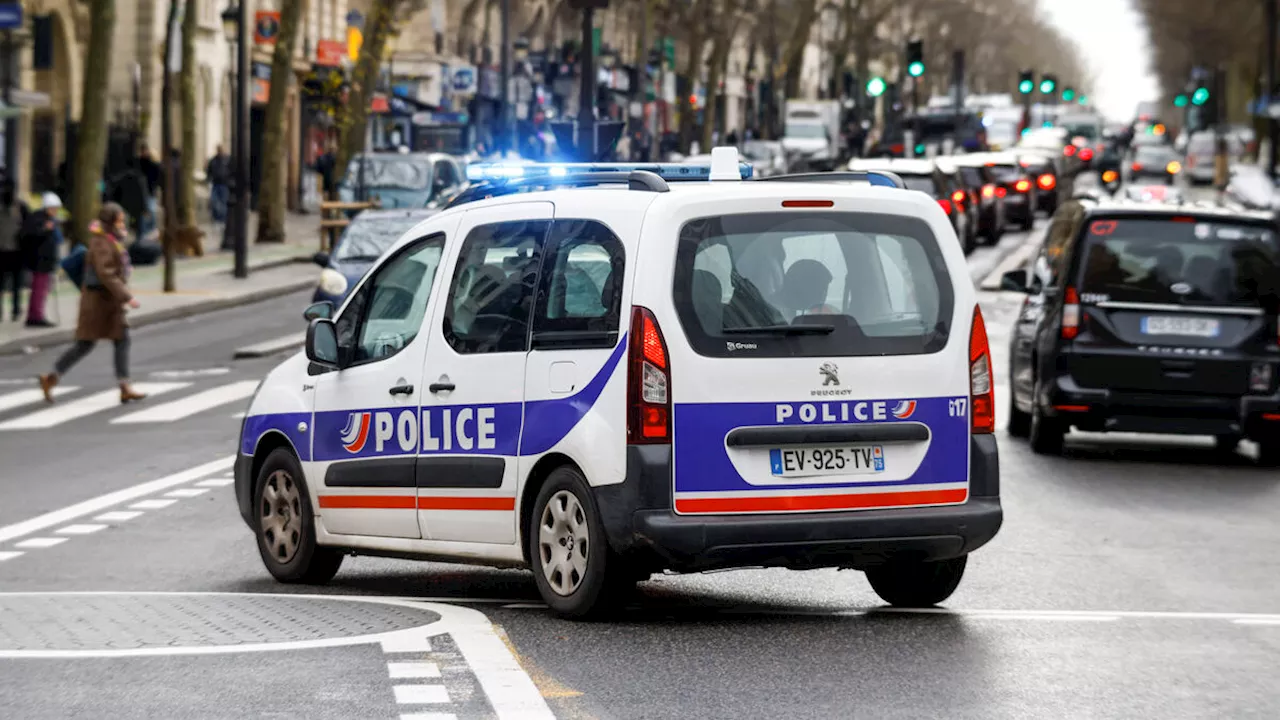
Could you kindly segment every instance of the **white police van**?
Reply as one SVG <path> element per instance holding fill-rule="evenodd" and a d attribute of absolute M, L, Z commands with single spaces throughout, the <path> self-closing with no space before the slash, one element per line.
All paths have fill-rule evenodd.
<path fill-rule="evenodd" d="M 235 485 L 241 515 L 255 533 L 264 564 L 280 582 L 323 583 L 331 578 L 346 555 L 375 555 L 531 568 L 545 602 L 564 616 L 585 616 L 617 606 L 621 593 L 652 573 L 756 566 L 861 568 L 884 601 L 921 607 L 944 601 L 960 582 L 968 553 L 988 542 L 1002 524 L 990 360 L 983 321 L 959 245 L 938 203 L 887 173 L 840 174 L 755 180 L 733 150 L 717 148 L 711 166 L 496 166 L 487 172 L 552 189 L 493 197 L 442 212 L 410 230 L 368 273 L 339 310 L 313 306 L 305 353 L 285 361 L 266 377 L 242 425 Z"/>

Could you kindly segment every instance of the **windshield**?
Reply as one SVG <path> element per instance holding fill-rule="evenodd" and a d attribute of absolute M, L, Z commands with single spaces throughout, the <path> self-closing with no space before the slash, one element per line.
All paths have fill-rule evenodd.
<path fill-rule="evenodd" d="M 343 233 L 333 257 L 337 261 L 373 260 L 379 257 L 406 232 L 424 219 L 421 215 L 380 217 L 366 219 L 360 216 L 356 217 Z"/>
<path fill-rule="evenodd" d="M 344 184 L 354 187 L 362 183 L 369 188 L 397 188 L 417 190 L 427 189 L 430 185 L 431 175 L 429 163 L 407 155 L 393 155 L 364 156 L 364 175 L 360 175 L 360 163 L 358 158 L 354 158 L 350 161 Z"/>
<path fill-rule="evenodd" d="M 1200 222 L 1169 219 L 1154 220 L 1142 219 L 1094 220 L 1086 229 L 1088 244 L 1080 272 L 1080 292 L 1097 300 L 1210 305 L 1258 305 L 1265 297 L 1274 300 L 1280 267 L 1277 263 L 1277 240 L 1271 227 L 1228 221 Z"/>
<path fill-rule="evenodd" d="M 765 213 L 711 217 L 688 222 L 681 230 L 678 249 L 675 300 L 685 331 L 698 354 L 715 357 L 766 356 L 896 355 L 934 352 L 945 346 L 952 310 L 952 288 L 936 240 L 925 221 L 913 217 L 847 213 Z M 788 329 L 804 325 L 818 333 L 792 333 Z"/>
<path fill-rule="evenodd" d="M 816 139 L 827 139 L 827 128 L 823 125 L 815 123 L 791 122 L 786 125 L 785 136 L 789 138 Z"/>

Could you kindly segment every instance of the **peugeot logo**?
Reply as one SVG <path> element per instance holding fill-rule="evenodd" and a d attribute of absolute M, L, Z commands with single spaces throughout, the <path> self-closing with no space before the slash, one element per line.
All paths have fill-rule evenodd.
<path fill-rule="evenodd" d="M 838 374 L 838 368 L 834 363 L 828 362 L 820 366 L 819 371 L 823 378 L 823 386 L 840 385 Z"/>
<path fill-rule="evenodd" d="M 1186 295 L 1192 292 L 1193 288 L 1190 284 L 1183 282 L 1179 282 L 1171 285 L 1169 290 L 1178 295 Z"/>

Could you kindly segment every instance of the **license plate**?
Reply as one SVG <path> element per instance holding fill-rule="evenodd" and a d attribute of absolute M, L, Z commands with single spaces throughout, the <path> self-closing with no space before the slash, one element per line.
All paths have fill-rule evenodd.
<path fill-rule="evenodd" d="M 1184 336 L 1212 338 L 1218 336 L 1220 331 L 1220 323 L 1218 319 L 1171 316 L 1148 316 L 1142 318 L 1141 329 L 1143 334 L 1154 335 Z"/>
<path fill-rule="evenodd" d="M 771 474 L 778 477 L 792 477 L 882 473 L 885 469 L 884 453 L 882 445 L 849 445 L 803 448 L 770 449 Z"/>

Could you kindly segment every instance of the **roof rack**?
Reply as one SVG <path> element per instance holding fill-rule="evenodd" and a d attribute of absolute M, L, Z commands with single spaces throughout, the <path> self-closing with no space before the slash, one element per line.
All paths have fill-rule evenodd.
<path fill-rule="evenodd" d="M 865 182 L 873 186 L 892 187 L 899 189 L 906 189 L 905 183 L 898 174 L 888 171 L 875 170 L 873 171 L 847 171 L 804 173 L 791 174 L 759 178 L 758 181 L 801 182 L 829 183 L 850 182 Z"/>

